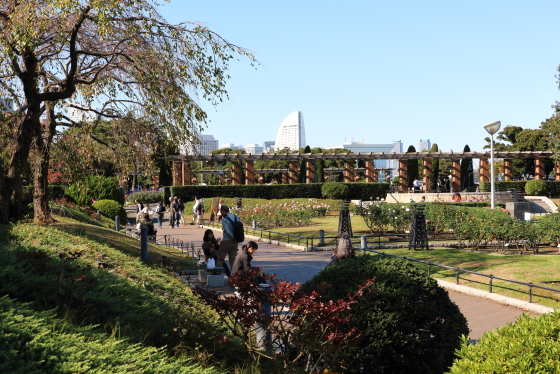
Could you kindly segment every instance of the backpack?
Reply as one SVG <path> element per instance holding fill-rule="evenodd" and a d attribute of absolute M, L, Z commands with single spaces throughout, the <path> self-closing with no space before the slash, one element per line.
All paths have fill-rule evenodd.
<path fill-rule="evenodd" d="M 244 228 L 242 222 L 241 222 L 238 217 L 235 221 L 232 220 L 227 216 L 224 218 L 228 220 L 232 223 L 233 231 L 233 233 L 235 241 L 239 243 L 244 241 L 245 237 L 244 236 Z"/>

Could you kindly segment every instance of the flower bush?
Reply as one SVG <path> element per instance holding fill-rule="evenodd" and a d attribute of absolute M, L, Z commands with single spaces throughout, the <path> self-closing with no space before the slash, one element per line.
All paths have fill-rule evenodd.
<path fill-rule="evenodd" d="M 232 211 L 234 214 L 238 215 L 241 220 L 246 223 L 256 220 L 259 228 L 268 229 L 279 227 L 290 227 L 305 226 L 310 224 L 313 217 L 324 217 L 329 209 L 329 205 L 324 203 L 320 203 L 310 198 L 306 203 L 300 203 L 293 201 L 289 203 L 279 204 L 274 204 L 270 202 L 265 204 L 259 204 L 252 206 L 246 206 L 239 209 L 233 208 Z"/>
<path fill-rule="evenodd" d="M 361 216 L 372 233 L 377 231 L 384 233 L 392 230 L 398 232 L 402 232 L 408 230 L 411 224 L 412 213 L 410 207 L 405 205 L 393 204 L 387 203 L 380 201 L 375 201 L 369 204 L 364 204 L 355 208 L 356 213 Z"/>

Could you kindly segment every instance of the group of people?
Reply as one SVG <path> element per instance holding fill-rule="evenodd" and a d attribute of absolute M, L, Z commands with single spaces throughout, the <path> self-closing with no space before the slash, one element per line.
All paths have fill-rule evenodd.
<path fill-rule="evenodd" d="M 248 241 L 246 245 L 243 245 L 240 253 L 238 250 L 238 243 L 235 238 L 234 233 L 233 223 L 240 218 L 230 213 L 229 209 L 226 205 L 220 204 L 220 208 L 219 215 L 222 219 L 223 238 L 216 238 L 212 230 L 208 229 L 204 232 L 202 248 L 204 255 L 204 260 L 207 264 L 209 259 L 214 259 L 217 267 L 223 267 L 228 277 L 235 274 L 248 271 L 251 267 L 251 263 L 254 254 L 258 247 L 257 243 L 253 241 Z M 229 256 L 229 267 L 225 260 Z"/>

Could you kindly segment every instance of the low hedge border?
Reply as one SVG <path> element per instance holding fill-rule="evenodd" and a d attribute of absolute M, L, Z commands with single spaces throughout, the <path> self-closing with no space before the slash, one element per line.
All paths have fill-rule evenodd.
<path fill-rule="evenodd" d="M 495 187 L 497 191 L 505 191 L 509 189 L 514 188 L 518 190 L 523 193 L 525 193 L 525 187 L 528 181 L 495 181 Z M 560 197 L 560 181 L 545 181 L 546 185 L 546 196 L 554 198 Z M 490 182 L 481 182 L 480 185 L 480 191 L 490 191 Z"/>
<path fill-rule="evenodd" d="M 295 198 L 307 198 L 322 199 L 322 183 L 315 183 L 313 184 L 296 184 L 274 185 L 248 185 L 204 186 L 197 185 L 189 186 L 178 186 L 164 187 L 164 201 L 167 202 L 170 196 L 176 196 L 181 198 L 185 201 L 193 200 L 195 196 L 203 197 L 216 196 L 231 198 L 235 197 L 248 198 L 276 199 Z M 358 183 L 344 183 L 350 190 L 349 198 L 353 199 L 372 200 L 385 198 L 389 189 L 389 185 L 384 183 Z"/>

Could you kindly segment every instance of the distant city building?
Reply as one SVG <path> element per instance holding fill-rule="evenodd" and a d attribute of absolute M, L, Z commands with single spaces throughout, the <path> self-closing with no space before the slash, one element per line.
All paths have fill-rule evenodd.
<path fill-rule="evenodd" d="M 392 169 L 391 177 L 398 176 L 399 160 L 388 160 L 387 166 L 391 169 Z M 401 153 L 403 152 L 403 143 L 399 140 L 393 140 L 392 144 L 393 148 L 390 152 Z"/>
<path fill-rule="evenodd" d="M 248 153 L 253 154 L 259 154 L 263 153 L 263 147 L 262 147 L 257 144 L 248 143 L 244 150 Z"/>
<path fill-rule="evenodd" d="M 184 154 L 188 155 L 193 154 L 208 154 L 213 151 L 219 149 L 218 144 L 218 140 L 213 137 L 213 135 L 200 134 L 196 134 L 193 141 L 188 141 L 180 145 L 180 154 Z"/>
<path fill-rule="evenodd" d="M 208 154 L 215 150 L 219 149 L 218 142 L 217 138 L 216 140 L 213 135 L 204 135 L 204 134 L 199 137 L 199 142 L 196 146 L 197 151 L 201 154 Z"/>
<path fill-rule="evenodd" d="M 430 151 L 431 147 L 431 143 L 430 139 L 424 140 L 420 139 L 419 146 L 420 147 L 416 150 L 419 152 L 421 152 L 425 150 Z"/>
<path fill-rule="evenodd" d="M 98 116 L 98 114 L 92 111 L 88 111 L 87 108 L 82 109 L 76 108 L 69 108 L 68 111 L 67 116 L 74 122 L 92 122 L 97 120 Z M 99 113 L 100 109 L 100 108 L 91 108 Z"/>
<path fill-rule="evenodd" d="M 341 145 L 329 147 L 325 147 L 325 149 L 341 149 L 339 148 L 347 149 L 355 153 L 379 153 L 383 152 L 388 153 L 392 152 L 395 148 L 395 143 L 389 144 L 366 144 L 358 142 L 346 142 Z M 391 163 L 392 160 L 374 160 L 375 168 L 391 169 L 391 177 L 398 174 L 398 159 L 397 162 L 397 167 L 396 171 Z M 385 173 L 379 173 L 378 178 L 379 182 L 385 182 Z"/>
<path fill-rule="evenodd" d="M 269 152 L 274 150 L 275 142 L 276 141 L 264 141 L 263 144 L 264 152 Z"/>
<path fill-rule="evenodd" d="M 304 122 L 302 112 L 300 111 L 296 111 L 289 114 L 282 123 L 278 131 L 274 146 L 276 150 L 283 150 L 285 147 L 296 151 L 306 146 Z"/>
<path fill-rule="evenodd" d="M 233 143 L 222 143 L 222 147 L 221 145 L 220 149 L 225 148 L 229 148 L 233 150 L 234 149 L 244 149 L 244 147 L 240 145 L 236 145 Z"/>

